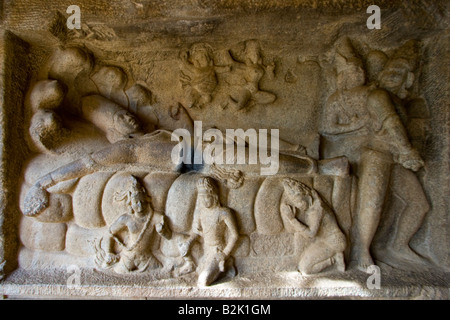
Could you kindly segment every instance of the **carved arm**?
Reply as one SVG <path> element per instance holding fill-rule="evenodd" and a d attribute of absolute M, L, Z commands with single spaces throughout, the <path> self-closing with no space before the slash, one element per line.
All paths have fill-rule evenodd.
<path fill-rule="evenodd" d="M 224 256 L 228 257 L 233 249 L 237 241 L 239 236 L 236 224 L 234 217 L 231 212 L 227 212 L 225 216 L 224 221 L 228 229 L 229 235 L 229 240 L 226 246 L 223 250 Z"/>
<path fill-rule="evenodd" d="M 309 227 L 301 222 L 295 218 L 295 208 L 288 204 L 284 203 L 282 203 L 280 207 L 280 211 L 283 216 L 291 225 L 294 229 L 295 231 L 300 233 L 304 236 L 306 237 L 310 237 Z"/>
<path fill-rule="evenodd" d="M 155 228 L 159 235 L 160 235 L 166 239 L 169 240 L 172 238 L 172 232 L 168 226 L 165 220 L 166 220 L 165 216 L 161 216 L 161 221 L 157 224 Z"/>

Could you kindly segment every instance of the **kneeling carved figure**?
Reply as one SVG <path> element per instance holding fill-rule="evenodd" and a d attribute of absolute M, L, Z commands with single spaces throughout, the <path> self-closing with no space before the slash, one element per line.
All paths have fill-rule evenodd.
<path fill-rule="evenodd" d="M 343 252 L 346 247 L 346 238 L 338 226 L 333 211 L 324 201 L 315 190 L 310 188 L 302 183 L 290 178 L 283 179 L 284 193 L 280 208 L 281 215 L 284 221 L 285 228 L 291 232 L 299 233 L 301 239 L 308 244 L 300 259 L 298 267 L 299 271 L 304 274 L 311 274 L 318 273 L 331 265 L 335 265 L 339 271 L 345 271 L 344 257 Z"/>

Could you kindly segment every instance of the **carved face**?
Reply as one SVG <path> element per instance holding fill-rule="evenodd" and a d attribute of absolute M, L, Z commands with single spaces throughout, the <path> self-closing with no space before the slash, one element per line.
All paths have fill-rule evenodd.
<path fill-rule="evenodd" d="M 260 51 L 259 44 L 256 42 L 251 41 L 246 44 L 245 53 L 245 57 L 247 61 L 253 63 L 253 64 L 257 64 L 259 61 L 261 57 L 260 55 Z"/>
<path fill-rule="evenodd" d="M 337 84 L 340 89 L 345 90 L 353 88 L 364 85 L 365 81 L 365 73 L 362 67 L 356 64 L 349 64 L 348 67 L 338 73 L 337 78 Z"/>
<path fill-rule="evenodd" d="M 293 205 L 301 211 L 304 211 L 308 209 L 309 207 L 309 200 L 307 196 L 299 196 L 295 197 L 291 197 L 291 201 Z"/>
<path fill-rule="evenodd" d="M 409 70 L 409 66 L 407 61 L 403 59 L 397 59 L 389 62 L 388 63 L 385 68 L 380 75 L 380 86 L 395 94 L 402 99 L 406 98 L 408 94 L 407 90 L 412 84 L 414 80 L 414 76 Z"/>
<path fill-rule="evenodd" d="M 125 110 L 122 110 L 117 112 L 114 116 L 115 129 L 121 133 L 125 134 L 134 133 L 138 131 L 140 131 L 140 126 L 135 117 L 131 114 Z"/>
<path fill-rule="evenodd" d="M 202 49 L 197 49 L 191 52 L 190 60 L 193 65 L 197 68 L 205 68 L 209 66 L 210 64 L 210 59 L 206 50 Z"/>
<path fill-rule="evenodd" d="M 203 206 L 207 208 L 211 208 L 217 206 L 218 203 L 217 196 L 216 196 L 212 194 L 202 194 L 201 197 L 201 202 Z"/>
<path fill-rule="evenodd" d="M 131 194 L 130 199 L 130 204 L 132 209 L 134 213 L 139 214 L 145 213 L 148 208 L 148 203 L 144 193 L 142 192 L 136 192 Z"/>

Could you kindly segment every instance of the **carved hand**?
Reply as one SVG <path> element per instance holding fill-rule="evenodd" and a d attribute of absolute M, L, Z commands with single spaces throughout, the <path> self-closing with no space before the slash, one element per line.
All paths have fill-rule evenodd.
<path fill-rule="evenodd" d="M 398 159 L 400 164 L 407 169 L 414 171 L 417 171 L 424 166 L 424 162 L 417 151 L 413 149 L 410 153 L 403 155 L 399 155 Z"/>
<path fill-rule="evenodd" d="M 155 228 L 158 233 L 161 233 L 163 231 L 164 227 L 164 223 L 162 222 L 160 223 L 158 223 Z"/>
<path fill-rule="evenodd" d="M 419 170 L 422 166 L 423 168 L 424 162 L 421 160 L 414 159 L 412 160 L 408 160 L 403 163 L 403 166 L 407 169 L 409 169 L 415 172 Z"/>
<path fill-rule="evenodd" d="M 119 261 L 120 257 L 120 256 L 115 254 L 109 253 L 107 253 L 105 257 L 105 261 L 103 262 L 107 265 L 105 266 L 110 266 L 115 264 Z"/>
<path fill-rule="evenodd" d="M 215 257 L 216 259 L 219 263 L 219 268 L 221 272 L 224 272 L 225 270 L 225 261 L 227 257 L 227 256 L 224 252 L 219 249 L 217 249 L 216 257 Z"/>
<path fill-rule="evenodd" d="M 99 238 L 101 239 L 97 239 L 94 243 L 94 249 L 96 253 L 95 262 L 100 268 L 107 269 L 114 265 L 115 264 L 120 260 L 120 255 L 111 253 L 104 250 L 101 245 L 103 238 Z"/>
<path fill-rule="evenodd" d="M 188 254 L 190 247 L 190 241 L 185 241 L 187 242 L 178 242 L 178 245 L 179 251 L 182 257 L 186 256 Z"/>
<path fill-rule="evenodd" d="M 33 216 L 37 215 L 47 208 L 48 208 L 49 204 L 49 193 L 38 185 L 35 185 L 29 189 L 25 198 L 24 203 L 24 211 L 23 213 L 27 216 Z"/>
<path fill-rule="evenodd" d="M 223 272 L 225 271 L 225 261 L 223 260 L 222 259 L 219 263 L 219 269 L 222 273 Z"/>

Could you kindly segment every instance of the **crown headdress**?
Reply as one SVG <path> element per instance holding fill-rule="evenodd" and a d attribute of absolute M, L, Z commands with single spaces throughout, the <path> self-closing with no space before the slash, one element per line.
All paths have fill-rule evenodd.
<path fill-rule="evenodd" d="M 204 178 L 200 178 L 197 183 L 197 189 L 199 194 L 207 194 L 216 195 L 217 193 L 217 189 L 214 183 L 212 178 L 208 177 L 202 177 Z"/>

